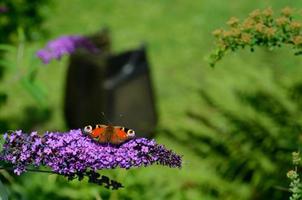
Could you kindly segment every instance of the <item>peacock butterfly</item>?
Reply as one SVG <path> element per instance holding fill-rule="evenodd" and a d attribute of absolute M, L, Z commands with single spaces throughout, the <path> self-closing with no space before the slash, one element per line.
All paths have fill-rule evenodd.
<path fill-rule="evenodd" d="M 101 143 L 108 143 L 115 144 L 117 145 L 122 143 L 135 137 L 135 132 L 134 130 L 125 128 L 126 127 L 107 125 L 102 125 L 98 124 L 93 127 L 90 125 L 84 127 L 83 132 L 84 134 L 88 134 L 90 136 L 94 139 Z"/>

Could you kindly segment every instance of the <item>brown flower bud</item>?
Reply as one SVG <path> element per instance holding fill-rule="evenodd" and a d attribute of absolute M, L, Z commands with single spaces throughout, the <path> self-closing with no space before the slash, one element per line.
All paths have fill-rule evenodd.
<path fill-rule="evenodd" d="M 218 37 L 222 35 L 223 31 L 222 29 L 217 29 L 213 31 L 212 34 L 216 37 Z"/>
<path fill-rule="evenodd" d="M 274 36 L 275 32 L 276 34 L 276 29 L 271 27 L 267 28 L 266 27 L 264 33 L 265 33 L 267 37 L 271 37 Z"/>
<path fill-rule="evenodd" d="M 286 7 L 281 10 L 282 15 L 286 16 L 290 16 L 293 12 L 294 10 L 293 9 L 289 7 Z"/>
<path fill-rule="evenodd" d="M 257 18 L 261 15 L 261 11 L 259 9 L 257 9 L 253 11 L 248 15 L 252 18 Z"/>
<path fill-rule="evenodd" d="M 249 43 L 250 43 L 252 38 L 251 35 L 251 34 L 246 33 L 242 33 L 241 36 L 240 40 L 244 43 L 248 44 Z"/>
<path fill-rule="evenodd" d="M 227 22 L 228 25 L 232 27 L 237 26 L 239 22 L 239 19 L 234 17 L 231 17 Z"/>
<path fill-rule="evenodd" d="M 273 11 L 271 7 L 269 7 L 265 9 L 262 11 L 263 16 L 268 17 L 272 16 L 273 15 Z"/>
<path fill-rule="evenodd" d="M 262 23 L 257 23 L 254 27 L 256 31 L 257 31 L 261 33 L 265 32 L 264 31 L 265 25 Z"/>
<path fill-rule="evenodd" d="M 253 28 L 255 24 L 255 21 L 253 19 L 249 18 L 247 18 L 242 24 L 242 29 L 247 30 L 249 30 Z"/>
<path fill-rule="evenodd" d="M 289 22 L 289 19 L 287 17 L 281 16 L 283 17 L 280 17 L 276 19 L 276 23 L 278 26 L 282 26 Z"/>
<path fill-rule="evenodd" d="M 292 41 L 295 45 L 299 45 L 302 44 L 302 36 L 298 35 L 299 36 L 294 36 L 292 40 Z"/>
<path fill-rule="evenodd" d="M 290 23 L 290 28 L 296 30 L 301 28 L 301 23 L 296 21 L 294 21 Z"/>

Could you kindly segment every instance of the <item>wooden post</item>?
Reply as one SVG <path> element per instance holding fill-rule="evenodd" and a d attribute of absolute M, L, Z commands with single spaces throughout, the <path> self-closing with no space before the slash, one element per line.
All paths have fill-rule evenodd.
<path fill-rule="evenodd" d="M 79 51 L 71 55 L 67 75 L 64 112 L 67 124 L 70 128 L 79 128 L 91 124 L 107 124 L 109 120 L 113 125 L 118 125 L 127 127 L 135 130 L 137 135 L 147 137 L 151 136 L 154 132 L 157 122 L 157 116 L 154 95 L 149 67 L 147 59 L 145 45 L 140 48 L 115 55 L 110 52 L 110 40 L 108 31 L 104 31 L 98 35 L 92 37 L 94 42 L 101 50 L 99 54 L 91 54 L 85 51 Z M 107 119 L 102 116 L 103 111 Z"/>

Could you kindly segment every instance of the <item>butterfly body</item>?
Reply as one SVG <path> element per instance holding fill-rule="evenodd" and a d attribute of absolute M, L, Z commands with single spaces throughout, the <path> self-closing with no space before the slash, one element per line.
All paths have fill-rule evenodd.
<path fill-rule="evenodd" d="M 102 125 L 98 124 L 94 126 L 96 127 L 89 126 L 85 126 L 83 132 L 99 142 L 102 143 L 120 144 L 128 140 L 133 138 L 135 136 L 135 132 L 133 130 L 125 128 L 126 127 L 107 125 Z"/>

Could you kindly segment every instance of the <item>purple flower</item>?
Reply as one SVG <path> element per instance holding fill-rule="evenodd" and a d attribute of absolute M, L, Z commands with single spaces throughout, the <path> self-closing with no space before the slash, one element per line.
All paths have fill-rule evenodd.
<path fill-rule="evenodd" d="M 87 50 L 92 53 L 96 53 L 99 51 L 97 47 L 87 38 L 82 36 L 72 35 L 68 36 L 62 36 L 56 39 L 51 41 L 47 44 L 45 48 L 38 50 L 36 54 L 43 62 L 44 64 L 48 64 L 52 59 L 60 60 L 63 55 L 68 55 L 76 51 L 77 49 L 82 48 Z"/>
<path fill-rule="evenodd" d="M 66 176 L 70 179 L 77 177 L 82 180 L 83 176 L 88 176 L 90 182 L 101 183 L 105 181 L 113 187 L 120 185 L 116 182 L 113 183 L 102 176 L 101 178 L 96 175 L 96 170 L 122 168 L 129 169 L 129 168 L 146 166 L 154 164 L 158 164 L 167 166 L 180 168 L 182 163 L 181 157 L 170 150 L 166 149 L 163 145 L 159 145 L 155 141 L 144 138 L 133 139 L 118 146 L 110 144 L 102 144 L 95 141 L 87 135 L 84 135 L 80 129 L 77 130 L 71 130 L 65 133 L 55 132 L 47 132 L 44 136 L 40 136 L 35 132 L 28 134 L 22 133 L 22 131 L 16 131 L 9 135 L 5 135 L 5 142 L 0 157 L 4 161 L 13 165 L 15 173 L 19 175 L 23 172 L 30 166 L 45 166 L 51 168 L 53 172 Z"/>

